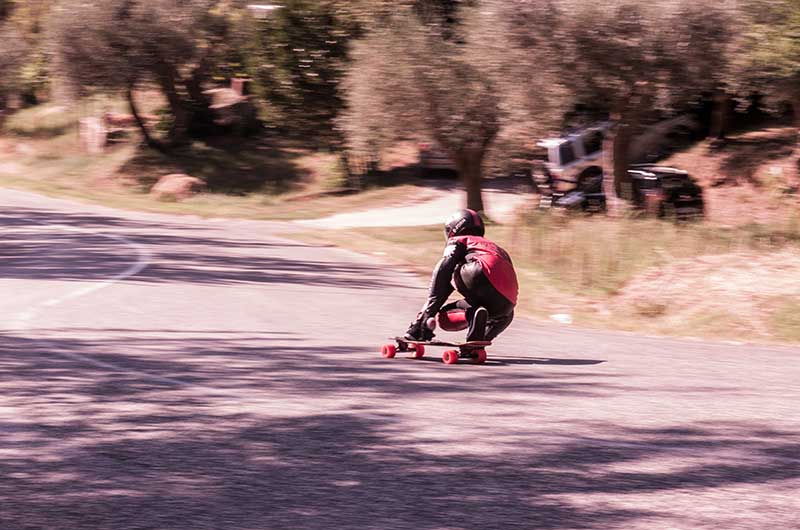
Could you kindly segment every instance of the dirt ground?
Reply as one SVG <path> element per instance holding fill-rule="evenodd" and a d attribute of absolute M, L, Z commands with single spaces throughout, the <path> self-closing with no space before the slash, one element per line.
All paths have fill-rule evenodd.
<path fill-rule="evenodd" d="M 465 195 L 459 186 L 450 185 L 439 188 L 430 188 L 422 191 L 422 197 L 409 197 L 408 204 L 400 204 L 388 210 L 385 206 L 341 213 L 319 219 L 296 221 L 299 225 L 318 228 L 333 229 L 369 227 L 411 226 L 439 225 L 453 211 L 464 207 Z M 505 224 L 513 221 L 517 209 L 531 204 L 535 199 L 532 194 L 519 192 L 510 185 L 491 181 L 484 191 L 485 212 L 491 220 Z"/>
<path fill-rule="evenodd" d="M 658 322 L 658 326 L 665 330 L 679 328 L 690 322 L 696 323 L 699 331 L 713 332 L 724 323 L 728 326 L 735 324 L 738 333 L 754 340 L 772 339 L 782 334 L 780 318 L 775 317 L 786 305 L 800 299 L 800 252 L 789 249 L 765 254 L 745 253 L 724 254 L 677 261 L 665 267 L 653 268 L 633 279 L 613 300 L 614 305 L 627 311 Z"/>
<path fill-rule="evenodd" d="M 707 221 L 732 226 L 748 223 L 773 223 L 789 217 L 800 207 L 800 196 L 797 192 L 797 159 L 794 148 L 797 137 L 796 129 L 788 127 L 775 127 L 737 134 L 728 138 L 723 144 L 704 141 L 663 161 L 664 165 L 673 166 L 685 169 L 703 185 L 707 209 Z"/>

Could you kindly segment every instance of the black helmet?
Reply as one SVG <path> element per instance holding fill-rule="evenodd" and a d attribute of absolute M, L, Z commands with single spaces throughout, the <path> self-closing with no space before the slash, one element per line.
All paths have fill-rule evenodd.
<path fill-rule="evenodd" d="M 469 209 L 463 209 L 451 215 L 445 223 L 445 234 L 447 239 L 452 237 L 470 235 L 483 236 L 485 232 L 484 224 L 479 214 L 473 210 Z"/>

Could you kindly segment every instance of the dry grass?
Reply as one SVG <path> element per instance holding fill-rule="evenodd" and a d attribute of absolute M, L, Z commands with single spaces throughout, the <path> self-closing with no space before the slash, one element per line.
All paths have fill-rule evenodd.
<path fill-rule="evenodd" d="M 588 218 L 566 219 L 536 216 L 517 226 L 490 226 L 488 235 L 511 253 L 517 269 L 521 286 L 519 313 L 543 319 L 557 313 L 569 313 L 577 325 L 672 335 L 759 340 L 799 340 L 791 330 L 792 312 L 774 301 L 778 296 L 800 301 L 800 288 L 795 280 L 800 274 L 800 232 L 793 221 L 780 226 L 747 225 L 735 229 L 710 225 L 680 225 L 654 220 Z M 324 241 L 389 260 L 427 277 L 442 253 L 443 243 L 440 226 L 386 229 L 368 228 L 307 233 L 297 236 L 307 240 Z"/>
<path fill-rule="evenodd" d="M 800 285 L 796 280 L 800 273 L 800 248 L 792 246 L 779 250 L 757 252 L 747 250 L 680 260 L 649 269 L 630 281 L 612 302 L 628 313 L 637 312 L 643 317 L 642 327 L 651 331 L 680 330 L 686 335 L 697 331 L 701 334 L 763 340 L 784 337 L 786 333 L 775 333 L 775 321 L 783 319 L 778 311 L 784 299 L 800 300 Z M 639 309 L 662 305 L 664 311 L 658 315 L 644 314 Z"/>
<path fill-rule="evenodd" d="M 779 339 L 790 342 L 800 342 L 800 299 L 797 297 L 781 297 L 773 300 L 774 311 L 770 323 L 772 334 Z"/>
<path fill-rule="evenodd" d="M 0 185 L 22 188 L 46 194 L 96 202 L 123 208 L 214 217 L 224 216 L 266 219 L 293 219 L 321 217 L 346 209 L 367 208 L 396 203 L 415 192 L 415 187 L 396 181 L 394 187 L 377 187 L 358 194 L 339 196 L 331 193 L 343 185 L 343 177 L 336 154 L 309 150 L 301 146 L 262 139 L 208 142 L 173 151 L 168 156 L 134 145 L 137 135 L 133 132 L 132 141 L 109 148 L 103 155 L 89 156 L 80 149 L 77 122 L 81 116 L 97 115 L 104 111 L 125 112 L 125 106 L 114 100 L 93 100 L 71 109 L 47 105 L 26 109 L 13 115 L 6 124 L 6 136 L 0 138 Z M 149 189 L 162 175 L 183 172 L 206 180 L 210 191 L 183 202 L 165 202 L 152 200 L 148 195 Z M 152 113 L 157 102 L 146 100 L 142 111 Z"/>
<path fill-rule="evenodd" d="M 676 155 L 665 163 L 688 168 L 705 184 L 710 223 L 680 224 L 643 219 L 569 218 L 528 213 L 513 226 L 490 225 L 489 235 L 510 252 L 517 266 L 521 285 L 520 312 L 543 319 L 555 313 L 569 313 L 577 324 L 670 334 L 799 341 L 800 290 L 794 287 L 800 271 L 800 218 L 796 196 L 784 193 L 794 157 L 788 151 L 785 130 L 751 133 L 721 149 L 704 143 Z M 216 217 L 279 219 L 313 218 L 341 212 L 407 202 L 410 197 L 419 196 L 419 187 L 396 180 L 358 194 L 334 196 L 327 193 L 342 183 L 335 156 L 294 146 L 255 141 L 244 145 L 198 144 L 167 158 L 125 143 L 100 156 L 87 156 L 79 149 L 76 122 L 81 114 L 116 109 L 113 102 L 91 103 L 96 106 L 72 111 L 46 105 L 15 114 L 6 125 L 11 135 L 0 139 L 0 184 L 125 208 Z M 298 234 L 303 238 L 329 242 L 366 253 L 372 253 L 427 276 L 439 258 L 443 244 L 440 226 L 393 229 L 358 229 Z M 159 176 L 177 170 L 205 178 L 213 191 L 180 203 L 152 201 L 146 192 Z M 742 170 L 740 187 L 708 187 L 711 182 L 729 172 Z M 412 160 L 413 146 L 404 145 L 393 154 L 399 164 Z M 762 156 L 759 163 L 741 163 L 736 144 L 753 156 Z"/>
<path fill-rule="evenodd" d="M 730 137 L 724 144 L 718 145 L 713 142 L 704 141 L 663 161 L 664 164 L 686 169 L 699 180 L 704 189 L 709 222 L 731 226 L 736 226 L 748 223 L 772 224 L 792 215 L 800 205 L 800 196 L 792 190 L 797 187 L 798 160 L 793 148 L 796 140 L 796 128 L 773 127 L 743 133 Z"/>

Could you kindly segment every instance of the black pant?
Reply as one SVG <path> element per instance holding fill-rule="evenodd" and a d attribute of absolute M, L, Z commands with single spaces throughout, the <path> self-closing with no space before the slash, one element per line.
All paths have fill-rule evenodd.
<path fill-rule="evenodd" d="M 470 330 L 468 334 L 468 340 L 477 333 L 481 335 L 478 331 L 473 329 L 474 313 L 478 307 L 484 307 L 488 312 L 487 326 L 485 332 L 485 340 L 491 341 L 510 325 L 514 315 L 514 304 L 499 292 L 484 273 L 481 263 L 477 260 L 466 262 L 455 271 L 454 277 L 457 289 L 466 299 L 454 303 L 456 308 L 466 310 L 466 316 L 470 326 Z"/>
<path fill-rule="evenodd" d="M 510 308 L 507 313 L 501 314 L 495 314 L 489 313 L 484 336 L 484 340 L 491 341 L 509 326 L 512 321 L 514 316 L 513 305 L 509 303 Z M 465 299 L 444 305 L 441 309 L 442 312 L 455 311 L 464 311 L 466 315 L 466 319 L 470 327 L 467 336 L 467 341 L 473 340 L 479 330 L 474 329 L 473 325 L 475 312 L 478 307 L 486 307 L 479 305 L 473 306 Z"/>

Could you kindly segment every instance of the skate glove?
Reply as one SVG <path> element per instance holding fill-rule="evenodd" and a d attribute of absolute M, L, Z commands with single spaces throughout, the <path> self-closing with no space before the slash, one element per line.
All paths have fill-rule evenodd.
<path fill-rule="evenodd" d="M 406 339 L 421 341 L 430 341 L 434 336 L 434 332 L 426 324 L 426 319 L 419 319 L 411 323 L 405 335 Z"/>

